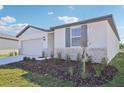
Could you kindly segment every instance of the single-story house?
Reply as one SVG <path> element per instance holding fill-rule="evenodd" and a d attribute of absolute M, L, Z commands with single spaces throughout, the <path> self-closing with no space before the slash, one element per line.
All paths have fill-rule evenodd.
<path fill-rule="evenodd" d="M 50 56 L 51 53 L 54 53 L 54 56 L 57 57 L 57 53 L 60 52 L 61 52 L 63 60 L 67 54 L 70 55 L 70 56 L 72 60 L 76 60 L 77 55 L 78 53 L 82 54 L 84 48 L 86 48 L 86 51 L 89 56 L 91 56 L 93 61 L 98 63 L 102 61 L 100 60 L 105 57 L 106 59 L 107 57 L 109 63 L 113 57 L 119 52 L 119 42 L 120 40 L 112 15 L 107 15 L 105 16 L 99 17 L 86 20 L 77 22 L 71 23 L 66 24 L 53 27 L 52 27 L 48 30 L 36 27 L 29 25 L 24 28 L 17 36 L 19 39 L 19 45 L 20 53 L 24 55 L 33 55 L 42 56 L 42 52 L 44 51 L 47 56 Z"/>
<path fill-rule="evenodd" d="M 0 33 L 0 54 L 7 53 L 15 51 L 19 50 L 18 49 L 18 38 L 17 38 L 13 36 L 11 36 L 6 34 Z"/>

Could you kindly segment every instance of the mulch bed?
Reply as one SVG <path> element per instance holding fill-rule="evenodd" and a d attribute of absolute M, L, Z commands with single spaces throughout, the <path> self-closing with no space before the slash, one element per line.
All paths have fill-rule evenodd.
<path fill-rule="evenodd" d="M 86 68 L 88 73 L 88 77 L 86 79 L 82 79 L 80 72 L 80 71 L 79 67 L 80 68 L 82 64 L 77 62 L 73 62 L 75 61 L 68 63 L 64 61 L 66 60 L 61 60 L 58 62 L 54 62 L 55 59 L 46 59 L 48 60 L 38 61 L 25 61 L 19 62 L 8 64 L 8 65 L 23 69 L 29 71 L 34 72 L 39 74 L 43 74 L 47 75 L 48 74 L 59 79 L 72 81 L 74 85 L 75 86 L 92 85 L 100 85 L 108 82 L 109 80 L 110 82 L 117 73 L 119 71 L 114 67 L 110 65 L 104 67 L 101 71 L 101 75 L 99 77 L 94 75 L 96 74 L 94 68 L 95 65 L 101 65 L 99 64 L 86 64 Z M 73 74 L 72 76 L 69 72 L 69 67 L 73 68 Z"/>

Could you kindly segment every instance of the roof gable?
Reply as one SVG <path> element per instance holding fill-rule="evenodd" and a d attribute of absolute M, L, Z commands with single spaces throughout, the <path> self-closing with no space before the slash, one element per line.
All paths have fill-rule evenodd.
<path fill-rule="evenodd" d="M 41 28 L 30 25 L 28 25 L 23 29 L 22 30 L 22 31 L 15 36 L 18 37 L 24 33 L 26 30 L 27 32 L 27 29 L 31 28 L 29 27 L 36 29 L 46 32 L 48 32 L 50 31 L 42 28 Z"/>

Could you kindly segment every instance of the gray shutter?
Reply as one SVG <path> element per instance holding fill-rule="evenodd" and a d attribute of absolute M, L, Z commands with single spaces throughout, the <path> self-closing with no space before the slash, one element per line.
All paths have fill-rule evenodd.
<path fill-rule="evenodd" d="M 81 28 L 81 47 L 87 47 L 87 25 L 82 25 Z"/>
<path fill-rule="evenodd" d="M 65 45 L 66 47 L 70 47 L 70 28 L 66 28 L 65 31 L 66 29 L 65 34 Z"/>

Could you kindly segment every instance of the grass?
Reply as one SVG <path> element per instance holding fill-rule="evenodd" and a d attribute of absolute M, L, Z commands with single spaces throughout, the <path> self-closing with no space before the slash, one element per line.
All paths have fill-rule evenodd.
<path fill-rule="evenodd" d="M 3 87 L 41 87 L 39 86 L 45 87 L 43 86 L 48 87 L 60 87 L 71 86 L 69 87 L 73 86 L 72 82 L 69 81 L 59 80 L 48 75 L 41 75 L 25 71 L 21 69 L 9 67 L 10 66 L 0 66 L 0 86 Z"/>
<path fill-rule="evenodd" d="M 119 56 L 119 60 L 117 63 L 116 58 L 113 59 L 111 64 L 116 67 L 119 71 L 117 75 L 115 76 L 113 80 L 108 83 L 107 83 L 101 86 L 108 87 L 124 87 L 124 52 L 121 52 Z"/>
<path fill-rule="evenodd" d="M 121 47 L 120 52 L 124 52 L 124 48 L 122 48 Z"/>
<path fill-rule="evenodd" d="M 10 56 L 9 52 L 8 54 L 0 54 L 0 57 L 5 57 Z"/>

